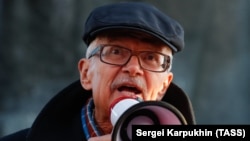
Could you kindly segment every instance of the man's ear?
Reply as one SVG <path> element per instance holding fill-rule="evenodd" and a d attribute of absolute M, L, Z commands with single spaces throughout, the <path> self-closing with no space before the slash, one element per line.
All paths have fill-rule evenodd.
<path fill-rule="evenodd" d="M 88 75 L 89 65 L 89 60 L 85 58 L 83 58 L 79 60 L 78 64 L 78 68 L 80 75 L 80 80 L 81 84 L 84 89 L 89 90 L 92 88 L 91 83 L 91 81 Z"/>
<path fill-rule="evenodd" d="M 158 94 L 157 100 L 161 100 L 164 96 L 169 86 L 173 79 L 173 73 L 172 72 L 168 72 L 168 74 L 164 82 L 163 83 L 162 89 L 161 90 Z"/>

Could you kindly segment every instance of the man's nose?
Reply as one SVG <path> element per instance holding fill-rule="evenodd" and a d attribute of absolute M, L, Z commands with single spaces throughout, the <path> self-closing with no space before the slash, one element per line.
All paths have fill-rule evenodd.
<path fill-rule="evenodd" d="M 123 71 L 128 73 L 131 75 L 129 76 L 134 76 L 143 74 L 143 71 L 140 65 L 139 58 L 136 56 L 131 56 L 130 60 L 127 62 L 128 63 L 124 65 L 122 69 Z"/>

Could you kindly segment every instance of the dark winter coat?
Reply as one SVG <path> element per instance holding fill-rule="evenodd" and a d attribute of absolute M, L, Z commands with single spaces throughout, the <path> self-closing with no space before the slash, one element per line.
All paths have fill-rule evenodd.
<path fill-rule="evenodd" d="M 87 91 L 83 89 L 81 85 L 79 79 L 64 89 L 60 92 L 51 100 L 48 103 L 43 109 L 38 116 L 31 127 L 31 128 L 21 130 L 21 131 L 11 134 L 0 139 L 0 141 L 82 141 L 86 140 L 84 136 L 82 127 L 81 118 L 81 110 L 83 106 L 86 102 L 88 98 L 92 95 L 91 91 Z M 185 93 L 178 87 L 172 82 L 163 99 L 165 101 L 173 105 L 183 114 L 186 119 L 188 124 L 195 124 L 195 121 L 192 106 L 189 99 Z"/>

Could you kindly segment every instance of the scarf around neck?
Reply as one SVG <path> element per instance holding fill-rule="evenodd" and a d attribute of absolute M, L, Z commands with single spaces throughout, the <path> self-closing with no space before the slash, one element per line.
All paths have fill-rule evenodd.
<path fill-rule="evenodd" d="M 101 130 L 96 123 L 94 117 L 94 103 L 92 98 L 90 98 L 87 103 L 87 104 L 83 106 L 81 113 L 82 126 L 83 128 L 84 134 L 87 140 L 91 137 L 94 137 L 103 135 L 103 132 L 102 134 Z"/>

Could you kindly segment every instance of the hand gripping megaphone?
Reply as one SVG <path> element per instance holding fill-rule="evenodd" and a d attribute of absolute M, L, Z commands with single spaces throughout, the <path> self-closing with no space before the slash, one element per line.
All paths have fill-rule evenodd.
<path fill-rule="evenodd" d="M 132 139 L 132 125 L 186 125 L 187 123 L 184 117 L 178 109 L 177 109 L 172 105 L 168 103 L 161 101 L 139 101 L 139 100 L 128 97 L 122 97 L 117 99 L 111 104 L 110 109 L 110 119 L 113 126 L 112 134 L 111 137 L 112 141 L 131 141 Z"/>

